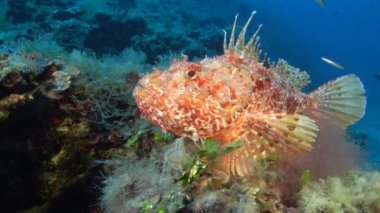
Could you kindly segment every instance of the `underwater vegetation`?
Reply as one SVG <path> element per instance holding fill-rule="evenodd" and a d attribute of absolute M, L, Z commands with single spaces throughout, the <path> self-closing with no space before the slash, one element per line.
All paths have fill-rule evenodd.
<path fill-rule="evenodd" d="M 212 212 L 221 211 L 255 212 L 262 211 L 273 211 L 281 209 L 280 198 L 276 191 L 272 190 L 265 180 L 273 180 L 270 174 L 258 173 L 249 179 L 250 184 L 241 182 L 237 182 L 232 185 L 228 184 L 229 181 L 222 176 L 210 176 L 208 171 L 206 162 L 215 157 L 216 152 L 221 150 L 219 150 L 216 143 L 210 141 L 204 144 L 202 149 L 196 152 L 190 151 L 197 148 L 187 146 L 188 142 L 183 139 L 178 139 L 173 143 L 162 146 L 153 151 L 150 160 L 135 161 L 133 158 L 127 159 L 120 158 L 116 160 L 103 162 L 107 168 L 114 168 L 111 176 L 105 179 L 101 204 L 107 212 L 141 211 L 148 212 L 202 211 Z"/>
<path fill-rule="evenodd" d="M 378 172 L 353 172 L 342 178 L 330 177 L 324 180 L 312 181 L 305 183 L 300 193 L 300 204 L 305 211 L 306 212 L 377 212 L 380 210 L 380 206 L 379 199 L 380 201 L 379 190 L 380 190 L 379 181 L 380 176 Z"/>
<path fill-rule="evenodd" d="M 140 0 L 126 1 L 116 0 L 84 1 L 52 0 L 0 1 L 0 183 L 2 212 L 265 212 L 379 212 L 379 174 L 366 164 L 365 155 L 368 150 L 368 134 L 351 125 L 363 116 L 365 103 L 364 88 L 356 75 L 346 75 L 328 83 L 311 93 L 301 93 L 316 77 L 284 59 L 271 60 L 261 47 L 259 38 L 261 27 L 248 27 L 254 13 L 244 25 L 237 20 L 231 25 L 235 12 L 230 7 L 237 8 L 246 18 L 248 9 L 242 0 L 237 1 L 227 0 L 222 4 L 216 0 L 204 1 L 194 0 L 186 1 L 186 6 L 175 0 Z"/>

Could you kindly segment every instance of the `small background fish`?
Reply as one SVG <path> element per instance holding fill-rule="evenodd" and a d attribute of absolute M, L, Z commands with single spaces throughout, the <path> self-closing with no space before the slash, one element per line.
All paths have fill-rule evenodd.
<path fill-rule="evenodd" d="M 325 1 L 323 0 L 316 0 L 316 1 L 322 8 L 325 4 Z"/>
<path fill-rule="evenodd" d="M 344 68 L 343 66 L 333 60 L 329 59 L 330 58 L 321 57 L 321 60 L 334 67 L 338 69 L 339 69 L 343 70 Z"/>

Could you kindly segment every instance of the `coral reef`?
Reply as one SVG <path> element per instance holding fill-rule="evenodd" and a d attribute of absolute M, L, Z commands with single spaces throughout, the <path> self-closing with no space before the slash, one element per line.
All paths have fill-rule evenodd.
<path fill-rule="evenodd" d="M 1 46 L 2 60 L 1 68 L 4 74 L 0 80 L 0 122 L 2 139 L 0 145 L 0 153 L 4 158 L 2 162 L 3 181 L 7 186 L 3 187 L 4 193 L 0 198 L 3 205 L 3 210 L 9 212 L 17 212 L 30 208 L 48 211 L 58 205 L 63 194 L 73 190 L 75 185 L 87 183 L 96 170 L 91 167 L 91 161 L 95 153 L 89 149 L 87 153 L 83 151 L 88 140 L 92 140 L 88 134 L 90 129 L 88 123 L 77 117 L 73 120 L 63 113 L 58 106 L 70 97 L 66 94 L 73 87 L 72 83 L 79 73 L 79 69 L 62 59 L 61 48 L 50 48 L 55 44 L 40 40 L 33 42 L 25 40 L 17 44 L 17 48 L 14 48 L 15 42 Z"/>
<path fill-rule="evenodd" d="M 222 40 L 222 33 L 220 29 L 225 26 L 227 18 L 220 13 L 221 8 L 226 13 L 230 13 L 227 6 L 211 11 L 208 6 L 211 2 L 200 2 L 195 0 L 187 1 L 185 7 L 173 0 L 165 0 L 161 2 L 153 1 L 129 1 L 125 2 L 114 0 L 100 0 L 95 3 L 91 1 L 74 1 L 70 2 L 64 1 L 37 1 L 27 0 L 25 4 L 18 1 L 12 1 L 7 4 L 3 13 L 5 17 L 11 24 L 4 25 L 9 31 L 0 33 L 0 43 L 22 38 L 32 39 L 48 34 L 52 34 L 58 44 L 68 51 L 76 49 L 90 49 L 99 56 L 121 53 L 126 47 L 146 52 L 147 62 L 154 65 L 158 60 L 158 56 L 167 54 L 169 50 L 178 54 L 184 53 L 192 57 L 203 57 L 207 55 L 214 55 L 222 50 L 219 44 Z M 216 24 L 208 23 L 208 20 L 217 20 Z M 199 17 L 199 11 L 204 11 L 203 15 Z"/>
<path fill-rule="evenodd" d="M 17 163 L 3 166 L 16 169 L 3 177 L 5 183 L 16 181 L 33 184 L 37 189 L 23 191 L 16 186 L 8 189 L 17 193 L 5 193 L 0 197 L 0 201 L 6 203 L 5 210 L 13 211 L 30 210 L 52 211 L 80 194 L 85 198 L 81 204 L 71 206 L 75 209 L 88 209 L 90 205 L 95 205 L 98 193 L 92 185 L 100 181 L 99 176 L 100 169 L 93 165 L 94 160 L 113 158 L 117 153 L 123 155 L 133 153 L 141 157 L 149 156 L 151 149 L 151 141 L 147 140 L 148 137 L 154 138 L 155 142 L 164 144 L 170 138 L 154 129 L 136 112 L 132 96 L 132 90 L 140 75 L 150 69 L 150 65 L 145 63 L 145 54 L 131 49 L 126 49 L 118 57 L 112 56 L 106 56 L 98 58 L 90 52 L 74 50 L 70 52 L 66 51 L 54 41 L 52 36 L 47 35 L 35 40 L 22 39 L 16 42 L 8 42 L 1 45 L 0 52 L 2 54 L 0 67 L 2 75 L 0 81 L 0 117 L 3 139 L 0 146 L 0 153 Z M 36 178 L 24 181 L 24 175 L 12 181 L 12 176 L 17 172 L 16 168 L 22 168 L 23 158 L 34 158 L 31 174 Z M 143 136 L 136 139 L 137 143 L 129 148 L 125 146 L 127 139 L 139 132 L 144 132 Z M 21 206 L 8 201 L 20 197 L 19 192 L 27 196 Z M 16 144 L 25 148 L 6 148 L 11 140 L 16 140 Z M 19 132 L 20 138 L 16 139 L 14 135 L 15 126 L 23 131 Z M 31 122 L 39 123 L 34 128 L 30 128 Z M 13 152 L 20 152 L 16 156 Z"/>

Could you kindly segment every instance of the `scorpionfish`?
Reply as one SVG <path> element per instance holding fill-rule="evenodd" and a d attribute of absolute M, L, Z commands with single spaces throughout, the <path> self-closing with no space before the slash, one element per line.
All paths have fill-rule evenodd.
<path fill-rule="evenodd" d="M 252 171 L 252 160 L 277 156 L 281 153 L 304 153 L 310 150 L 319 130 L 314 118 L 323 114 L 344 128 L 360 119 L 364 115 L 366 100 L 363 86 L 359 78 L 352 74 L 344 76 L 323 85 L 310 94 L 305 94 L 282 75 L 266 64 L 260 58 L 258 35 L 261 24 L 248 41 L 244 42 L 247 29 L 255 12 L 253 12 L 235 40 L 236 15 L 228 45 L 226 32 L 224 32 L 224 55 L 204 59 L 198 62 L 189 62 L 185 57 L 181 60 L 174 60 L 168 69 L 164 71 L 155 70 L 141 78 L 134 91 L 134 95 L 139 109 L 150 121 L 164 130 L 179 136 L 192 138 L 194 140 L 215 140 L 224 148 L 231 143 L 240 142 L 240 146 L 217 158 L 214 163 L 217 170 L 232 176 L 242 176 L 249 175 Z M 305 113 L 310 110 L 315 113 Z"/>

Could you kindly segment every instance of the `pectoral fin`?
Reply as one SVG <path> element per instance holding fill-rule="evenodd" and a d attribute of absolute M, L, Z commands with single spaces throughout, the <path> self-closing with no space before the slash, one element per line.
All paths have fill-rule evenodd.
<path fill-rule="evenodd" d="M 233 176 L 245 176 L 253 173 L 256 160 L 275 156 L 283 152 L 291 152 L 298 153 L 311 150 L 312 148 L 312 144 L 315 140 L 318 130 L 314 120 L 302 115 L 297 114 L 275 113 L 268 113 L 264 114 L 259 114 L 251 115 L 249 123 L 248 130 L 238 139 L 242 144 L 240 147 L 219 157 L 215 165 L 217 169 Z"/>
<path fill-rule="evenodd" d="M 256 142 L 260 148 L 261 152 L 267 151 L 271 152 L 292 151 L 308 151 L 312 149 L 312 144 L 317 136 L 318 128 L 313 120 L 308 117 L 298 114 L 274 113 L 265 113 L 252 115 L 251 125 L 253 134 L 256 133 L 255 138 Z"/>

